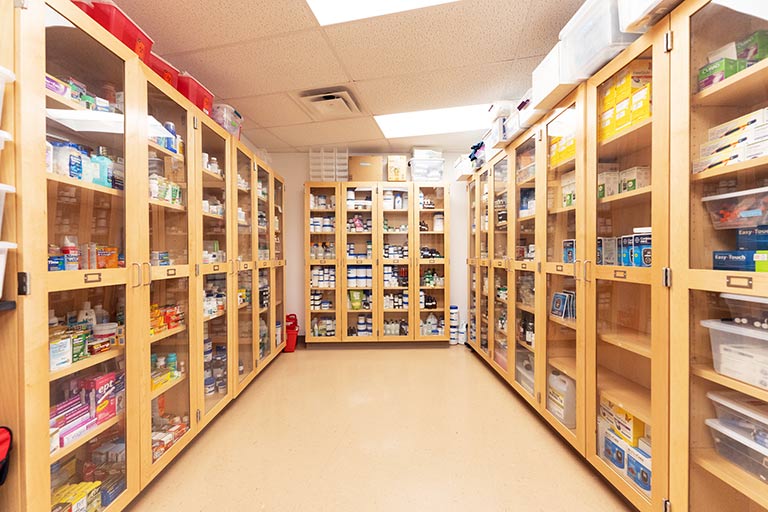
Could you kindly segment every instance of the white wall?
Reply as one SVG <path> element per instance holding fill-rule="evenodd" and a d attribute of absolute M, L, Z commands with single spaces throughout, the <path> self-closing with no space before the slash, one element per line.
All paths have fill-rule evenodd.
<path fill-rule="evenodd" d="M 286 201 L 284 242 L 286 253 L 286 314 L 295 313 L 299 320 L 302 335 L 307 327 L 304 316 L 305 310 L 304 303 L 306 280 L 304 274 L 304 218 L 303 205 L 304 183 L 308 181 L 309 169 L 309 155 L 301 153 L 287 153 L 283 154 L 271 154 L 271 166 L 286 179 Z M 467 197 L 465 183 L 455 181 L 457 176 L 453 168 L 453 163 L 459 154 L 446 154 L 446 181 L 452 181 L 449 228 L 450 232 L 450 254 L 451 304 L 459 306 L 463 322 L 466 317 L 467 307 L 467 268 L 466 264 L 467 252 Z"/>

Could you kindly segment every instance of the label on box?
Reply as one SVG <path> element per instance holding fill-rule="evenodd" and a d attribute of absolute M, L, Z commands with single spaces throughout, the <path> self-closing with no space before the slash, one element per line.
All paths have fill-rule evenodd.
<path fill-rule="evenodd" d="M 627 456 L 627 476 L 644 491 L 648 495 L 650 495 L 651 487 L 651 457 L 645 454 L 636 448 L 630 446 Z"/>
<path fill-rule="evenodd" d="M 637 267 L 652 267 L 652 235 L 633 235 L 633 245 L 631 249 L 632 266 Z"/>
<path fill-rule="evenodd" d="M 626 474 L 626 460 L 629 447 L 626 442 L 620 437 L 610 428 L 608 428 L 605 433 L 602 457 L 611 464 L 622 474 Z"/>
<path fill-rule="evenodd" d="M 575 252 L 576 248 L 575 244 L 575 240 L 563 240 L 563 263 L 575 263 Z"/>
<path fill-rule="evenodd" d="M 713 270 L 720 270 L 745 271 L 751 272 L 755 272 L 755 251 L 713 251 Z"/>
<path fill-rule="evenodd" d="M 600 237 L 597 241 L 597 265 L 617 265 L 617 255 L 618 251 L 617 244 L 617 238 L 613 237 Z"/>
<path fill-rule="evenodd" d="M 708 131 L 708 140 L 711 141 L 734 133 L 739 130 L 743 130 L 751 126 L 755 126 L 765 124 L 768 120 L 768 109 L 761 109 L 756 111 L 711 128 Z"/>

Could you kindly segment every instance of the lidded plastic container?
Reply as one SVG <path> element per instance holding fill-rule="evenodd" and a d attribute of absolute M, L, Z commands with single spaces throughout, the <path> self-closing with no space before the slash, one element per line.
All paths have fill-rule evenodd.
<path fill-rule="evenodd" d="M 768 457 L 768 449 L 740 433 L 727 423 L 718 419 L 708 419 L 704 422 L 709 428 L 714 441 L 716 451 L 722 456 L 747 471 L 756 475 L 764 482 L 768 482 L 768 465 L 766 461 Z"/>
<path fill-rule="evenodd" d="M 215 104 L 213 107 L 212 118 L 229 133 L 239 138 L 243 119 L 242 115 L 232 106 L 227 104 Z"/>
<path fill-rule="evenodd" d="M 646 31 L 675 7 L 683 0 L 618 0 L 619 25 L 622 32 L 641 33 Z"/>
<path fill-rule="evenodd" d="M 707 397 L 711 400 L 716 411 L 719 421 L 735 431 L 751 439 L 768 450 L 768 403 L 735 391 L 707 392 Z"/>
<path fill-rule="evenodd" d="M 444 159 L 412 159 L 408 162 L 411 169 L 411 176 L 414 181 L 439 181 L 443 179 Z"/>
<path fill-rule="evenodd" d="M 562 73 L 571 80 L 585 80 L 591 77 L 606 64 L 639 37 L 639 34 L 623 33 L 619 27 L 619 21 L 617 0 L 587 0 L 560 32 L 561 50 L 561 58 L 564 65 Z"/>
<path fill-rule="evenodd" d="M 766 224 L 768 220 L 768 187 L 759 188 L 705 197 L 701 199 L 708 211 L 715 230 L 749 228 Z"/>
<path fill-rule="evenodd" d="M 84 9 L 91 17 L 110 32 L 124 44 L 137 54 L 142 61 L 149 62 L 153 41 L 145 32 L 122 11 L 115 3 L 110 0 L 93 0 L 91 9 Z M 79 6 L 87 5 L 84 1 Z"/>
<path fill-rule="evenodd" d="M 768 389 L 768 330 L 761 329 L 739 325 L 734 322 L 713 319 L 701 321 L 701 325 L 709 329 L 714 370 L 721 374 L 763 389 Z"/>
<path fill-rule="evenodd" d="M 210 116 L 212 113 L 214 97 L 212 93 L 193 77 L 186 72 L 182 72 L 179 76 L 177 89 L 188 99 L 206 114 Z"/>
<path fill-rule="evenodd" d="M 175 88 L 178 88 L 179 70 L 172 65 L 167 61 L 153 52 L 150 54 L 148 63 L 150 68 L 156 73 L 165 81 Z"/>

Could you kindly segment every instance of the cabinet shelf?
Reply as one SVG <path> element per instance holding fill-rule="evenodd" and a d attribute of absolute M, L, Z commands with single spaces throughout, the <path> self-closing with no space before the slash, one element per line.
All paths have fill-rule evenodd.
<path fill-rule="evenodd" d="M 768 495 L 765 490 L 766 484 L 762 480 L 721 456 L 714 449 L 708 448 L 696 449 L 692 451 L 692 461 L 697 465 L 717 478 L 735 489 L 763 507 L 768 508 Z"/>
<path fill-rule="evenodd" d="M 598 336 L 601 341 L 621 348 L 650 359 L 652 355 L 651 344 L 651 338 L 650 334 L 623 327 L 613 327 L 608 331 L 603 332 L 598 329 Z"/>
<path fill-rule="evenodd" d="M 153 400 L 157 398 L 167 392 L 174 387 L 183 382 L 187 380 L 187 375 L 185 372 L 182 376 L 174 379 L 170 379 L 169 381 L 155 389 L 151 393 L 151 399 Z"/>
<path fill-rule="evenodd" d="M 208 322 L 218 318 L 220 318 L 226 315 L 226 311 L 220 311 L 222 312 L 217 312 L 216 314 L 208 316 L 204 316 L 203 318 L 203 322 Z"/>
<path fill-rule="evenodd" d="M 94 355 L 88 357 L 56 372 L 51 372 L 49 376 L 49 382 L 53 382 L 62 378 L 90 368 L 97 365 L 117 358 L 122 356 L 126 353 L 124 348 L 111 348 L 110 350 Z"/>
<path fill-rule="evenodd" d="M 49 182 L 55 182 L 88 190 L 107 195 L 123 198 L 125 194 L 124 191 L 106 187 L 67 176 L 52 174 L 49 173 L 46 175 Z"/>
<path fill-rule="evenodd" d="M 164 147 L 152 141 L 148 141 L 148 146 L 149 148 L 173 159 L 178 161 L 183 162 L 185 158 L 183 154 L 175 153 Z"/>
<path fill-rule="evenodd" d="M 443 231 L 420 231 L 419 234 L 422 235 L 445 235 L 445 232 Z"/>
<path fill-rule="evenodd" d="M 533 314 L 535 314 L 535 307 L 524 304 L 520 302 L 515 303 L 517 309 Z"/>
<path fill-rule="evenodd" d="M 563 326 L 570 329 L 577 330 L 577 323 L 575 319 L 566 319 L 550 314 L 548 319 L 554 323 L 555 323 Z"/>
<path fill-rule="evenodd" d="M 617 134 L 603 141 L 599 145 L 599 155 L 601 159 L 608 159 L 615 158 L 623 154 L 635 152 L 644 148 L 650 148 L 652 138 L 653 118 L 650 118 L 622 130 Z"/>
<path fill-rule="evenodd" d="M 242 310 L 242 309 L 246 308 L 252 304 L 248 302 L 244 302 L 244 303 L 238 305 L 238 309 Z"/>
<path fill-rule="evenodd" d="M 600 394 L 608 400 L 616 404 L 634 415 L 639 419 L 648 425 L 652 425 L 651 390 L 623 377 L 616 373 L 604 367 L 598 367 L 597 376 L 597 383 Z"/>
<path fill-rule="evenodd" d="M 571 378 L 577 381 L 577 362 L 575 356 L 564 356 L 560 357 L 549 358 L 549 365 Z"/>
<path fill-rule="evenodd" d="M 553 215 L 564 213 L 567 213 L 572 211 L 576 211 L 576 205 L 570 205 L 572 206 L 562 207 L 552 208 L 548 210 L 548 214 Z"/>
<path fill-rule="evenodd" d="M 175 335 L 183 332 L 187 330 L 187 325 L 181 325 L 181 326 L 163 331 L 160 334 L 150 335 L 149 340 L 150 338 L 150 343 L 155 343 L 171 337 Z"/>
<path fill-rule="evenodd" d="M 84 436 L 62 448 L 58 449 L 55 453 L 50 456 L 50 464 L 53 464 L 58 461 L 73 453 L 91 440 L 97 437 L 123 420 L 125 414 L 120 414 L 101 424 L 96 427 L 89 430 Z"/>
<path fill-rule="evenodd" d="M 567 160 L 560 162 L 553 166 L 550 166 L 549 171 L 553 173 L 560 173 L 558 172 L 573 170 L 576 165 L 576 158 L 575 156 Z"/>
<path fill-rule="evenodd" d="M 516 219 L 519 223 L 531 221 L 536 219 L 536 215 L 534 214 L 532 215 L 520 216 Z"/>
<path fill-rule="evenodd" d="M 691 176 L 691 181 L 698 182 L 722 177 L 747 171 L 757 172 L 768 169 L 768 156 L 758 158 L 726 166 L 703 171 L 702 172 Z"/>
<path fill-rule="evenodd" d="M 335 314 L 337 310 L 333 309 L 329 309 L 331 310 L 310 310 L 310 314 Z"/>
<path fill-rule="evenodd" d="M 765 84 L 768 79 L 768 61 L 763 60 L 736 74 L 692 96 L 692 106 L 705 107 L 739 107 L 744 105 L 745 98 L 765 98 Z"/>
<path fill-rule="evenodd" d="M 517 345 L 533 353 L 535 353 L 535 347 L 527 344 L 528 343 L 522 342 L 524 341 L 517 340 Z"/>
<path fill-rule="evenodd" d="M 63 96 L 46 89 L 45 93 L 46 99 L 46 107 L 64 110 L 86 110 L 86 107 L 68 97 Z"/>
<path fill-rule="evenodd" d="M 173 204 L 167 201 L 156 199 L 149 199 L 149 204 L 155 206 L 161 207 L 170 210 L 181 212 L 186 212 L 186 207 L 182 205 Z"/>
<path fill-rule="evenodd" d="M 224 221 L 226 216 L 222 215 L 215 214 L 203 212 L 202 215 L 205 218 L 213 219 L 218 220 Z"/>
<path fill-rule="evenodd" d="M 691 373 L 696 376 L 731 389 L 735 390 L 763 401 L 768 402 L 768 390 L 762 389 L 718 373 L 714 369 L 711 364 L 696 363 L 691 365 Z"/>
<path fill-rule="evenodd" d="M 646 186 L 633 191 L 617 194 L 599 199 L 598 200 L 598 204 L 605 204 L 621 202 L 624 207 L 626 203 L 634 203 L 641 200 L 650 200 L 644 196 L 650 196 L 652 190 L 652 186 Z"/>

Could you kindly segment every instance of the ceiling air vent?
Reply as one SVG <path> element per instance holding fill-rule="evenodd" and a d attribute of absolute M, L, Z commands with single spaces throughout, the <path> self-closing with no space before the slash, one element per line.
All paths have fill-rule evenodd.
<path fill-rule="evenodd" d="M 299 94 L 299 100 L 308 113 L 316 120 L 338 119 L 357 115 L 361 112 L 349 91 L 342 89 L 336 90 L 309 91 Z"/>

